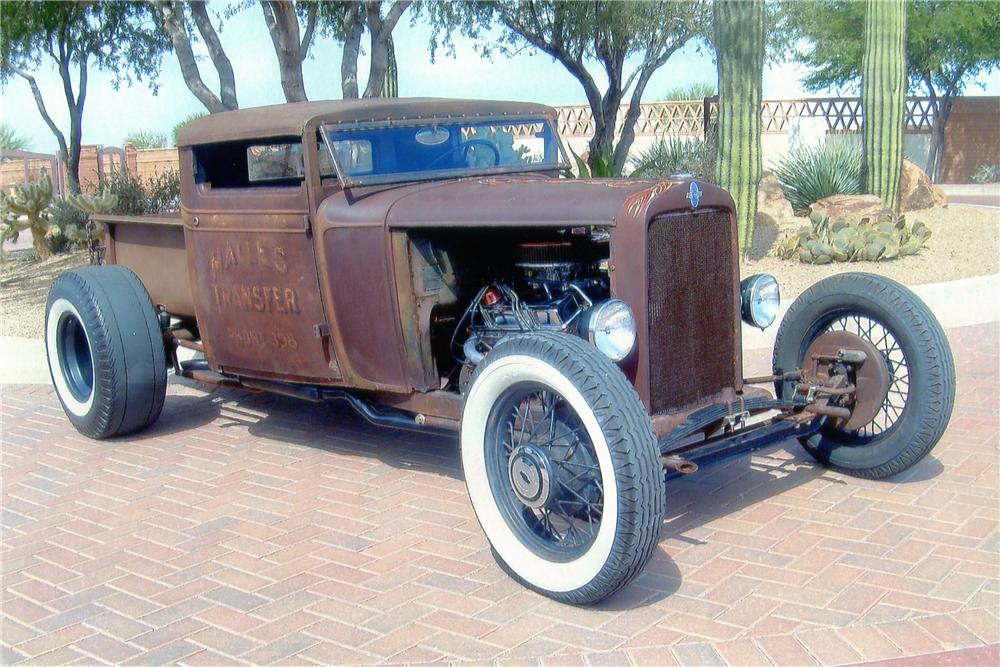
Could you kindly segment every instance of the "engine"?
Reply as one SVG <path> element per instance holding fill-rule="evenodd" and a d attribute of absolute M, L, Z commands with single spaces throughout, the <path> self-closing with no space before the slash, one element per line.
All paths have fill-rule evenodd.
<path fill-rule="evenodd" d="M 607 235 L 594 235 L 582 242 L 568 240 L 522 243 L 515 247 L 512 273 L 483 286 L 472 300 L 456 327 L 452 342 L 455 350 L 461 342 L 461 355 L 458 360 L 468 366 L 476 366 L 501 337 L 514 333 L 542 330 L 578 333 L 588 311 L 610 294 L 607 267 Z"/>

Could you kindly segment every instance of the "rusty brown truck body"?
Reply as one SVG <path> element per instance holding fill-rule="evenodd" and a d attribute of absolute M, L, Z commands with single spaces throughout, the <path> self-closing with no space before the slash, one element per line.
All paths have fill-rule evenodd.
<path fill-rule="evenodd" d="M 773 375 L 743 377 L 741 327 L 769 327 L 780 313 L 777 281 L 767 275 L 741 277 L 733 199 L 717 186 L 683 177 L 655 181 L 572 178 L 557 132 L 555 110 L 538 104 L 465 100 L 393 99 L 289 104 L 216 114 L 189 123 L 180 133 L 181 212 L 165 217 L 94 216 L 105 228 L 104 265 L 65 274 L 53 287 L 45 329 L 53 381 L 68 416 L 87 436 L 108 437 L 138 430 L 155 420 L 164 399 L 167 370 L 202 381 L 223 382 L 320 401 L 347 400 L 370 421 L 383 425 L 458 431 L 470 498 L 500 564 L 532 589 L 570 603 L 588 603 L 603 599 L 635 577 L 654 549 L 664 503 L 663 474 L 696 471 L 698 461 L 795 435 L 820 462 L 868 478 L 896 474 L 926 455 L 948 423 L 954 388 L 951 354 L 933 314 L 903 286 L 868 274 L 846 274 L 818 283 L 785 312 L 775 349 Z"/>

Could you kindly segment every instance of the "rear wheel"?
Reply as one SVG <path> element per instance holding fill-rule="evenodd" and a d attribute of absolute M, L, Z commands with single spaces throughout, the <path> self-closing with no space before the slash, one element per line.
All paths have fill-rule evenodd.
<path fill-rule="evenodd" d="M 802 441 L 807 451 L 822 463 L 848 474 L 869 478 L 885 478 L 909 468 L 926 456 L 944 433 L 953 408 L 955 387 L 954 361 L 943 329 L 925 304 L 907 288 L 887 278 L 863 273 L 846 273 L 827 278 L 810 288 L 793 303 L 779 328 L 774 353 L 774 367 L 778 373 L 809 366 L 807 351 L 822 337 L 865 350 L 874 358 L 864 364 L 876 364 L 880 387 L 874 394 L 874 403 L 864 407 L 866 417 L 835 424 L 828 420 L 820 431 Z M 776 387 L 782 397 L 791 398 L 796 382 L 785 382 Z M 859 397 L 867 389 L 864 378 L 856 378 Z"/>
<path fill-rule="evenodd" d="M 95 438 L 105 438 L 137 431 L 155 422 L 162 409 L 166 387 L 166 362 L 162 335 L 154 308 L 144 287 L 132 272 L 122 266 L 94 266 L 74 270 L 60 275 L 51 287 L 46 311 L 45 340 L 49 369 L 57 395 L 67 416 L 80 433 Z"/>
<path fill-rule="evenodd" d="M 477 369 L 468 392 L 462 426 L 462 457 L 466 481 L 475 512 L 501 567 L 522 584 L 561 602 L 591 604 L 612 595 L 640 572 L 655 547 L 665 503 L 662 466 L 649 419 L 635 391 L 618 368 L 592 346 L 567 334 L 534 333 L 507 337 L 496 345 Z"/>

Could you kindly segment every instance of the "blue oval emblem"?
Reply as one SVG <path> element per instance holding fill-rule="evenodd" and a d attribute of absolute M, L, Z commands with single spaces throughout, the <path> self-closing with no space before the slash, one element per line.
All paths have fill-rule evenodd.
<path fill-rule="evenodd" d="M 686 197 L 690 202 L 692 208 L 697 208 L 700 204 L 701 197 L 703 193 L 696 181 L 692 181 L 689 187 L 689 191 Z"/>

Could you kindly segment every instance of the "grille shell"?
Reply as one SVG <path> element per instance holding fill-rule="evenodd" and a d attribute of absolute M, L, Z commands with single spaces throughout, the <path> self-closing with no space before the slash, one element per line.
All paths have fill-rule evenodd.
<path fill-rule="evenodd" d="M 733 226 L 728 210 L 704 210 L 660 215 L 652 219 L 648 227 L 648 342 L 650 410 L 653 414 L 670 412 L 712 396 L 737 384 L 739 307 L 734 281 L 738 280 Z"/>

